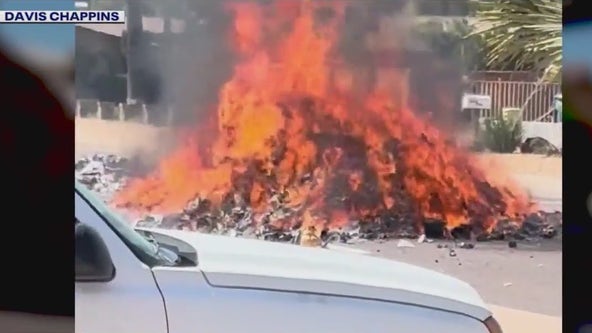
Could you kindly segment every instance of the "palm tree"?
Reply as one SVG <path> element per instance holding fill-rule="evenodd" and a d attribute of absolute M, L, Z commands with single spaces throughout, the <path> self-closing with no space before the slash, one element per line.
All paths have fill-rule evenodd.
<path fill-rule="evenodd" d="M 559 82 L 561 78 L 562 63 L 562 2 L 558 0 L 494 0 L 486 1 L 471 0 L 476 9 L 473 31 L 469 36 L 478 36 L 483 43 L 488 65 L 500 68 L 508 69 L 508 65 L 512 66 L 511 70 L 534 70 L 540 72 L 542 81 L 551 82 Z"/>

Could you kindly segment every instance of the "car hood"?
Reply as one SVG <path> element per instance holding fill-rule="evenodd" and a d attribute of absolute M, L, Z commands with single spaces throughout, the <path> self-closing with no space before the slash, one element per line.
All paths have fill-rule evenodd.
<path fill-rule="evenodd" d="M 211 285 L 216 287 L 249 288 L 291 292 L 302 292 L 407 303 L 461 313 L 483 320 L 491 314 L 478 294 L 469 284 L 444 274 L 404 263 L 361 254 L 347 253 L 319 248 L 311 248 L 279 243 L 206 234 L 176 230 L 154 229 L 142 229 L 183 240 L 196 248 L 198 260 L 198 267 Z"/>

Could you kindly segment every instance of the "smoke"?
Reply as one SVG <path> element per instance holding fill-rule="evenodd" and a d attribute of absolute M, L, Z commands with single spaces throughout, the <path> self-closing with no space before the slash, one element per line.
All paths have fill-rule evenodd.
<path fill-rule="evenodd" d="M 370 77 L 368 89 L 384 80 L 394 68 L 408 73 L 407 100 L 408 104 L 414 111 L 430 116 L 438 125 L 451 129 L 455 128 L 460 116 L 460 103 L 463 87 L 462 79 L 463 71 L 463 64 L 456 49 L 462 37 L 462 31 L 457 36 L 442 30 L 443 24 L 436 19 L 419 16 L 415 1 L 398 0 L 400 1 L 378 1 L 355 3 L 346 14 L 346 22 L 342 36 L 341 50 L 346 59 L 355 66 L 368 68 Z M 393 87 L 394 91 L 402 87 Z"/>
<path fill-rule="evenodd" d="M 420 28 L 415 2 L 406 0 L 392 0 L 388 1 L 349 2 L 344 24 L 340 32 L 341 38 L 339 52 L 346 62 L 356 68 L 356 75 L 365 77 L 359 88 L 367 91 L 384 81 L 388 81 L 388 72 L 394 68 L 408 73 L 407 100 L 413 110 L 429 115 L 442 126 L 451 126 L 458 120 L 460 99 L 462 91 L 462 65 L 454 51 L 446 48 L 447 41 L 433 34 L 435 41 L 425 37 Z M 159 89 L 159 103 L 175 105 L 175 118 L 181 125 L 203 120 L 204 116 L 211 113 L 216 104 L 220 87 L 231 76 L 234 60 L 227 38 L 231 22 L 230 14 L 224 9 L 225 1 L 189 0 L 184 12 L 186 24 L 183 33 L 160 37 L 161 50 L 158 59 L 143 58 L 146 63 L 140 66 L 145 69 L 151 69 L 161 83 Z M 146 77 L 143 82 L 152 81 Z M 258 1 L 263 4 L 271 1 Z M 399 86 L 393 90 L 402 90 Z M 153 8 L 156 13 L 160 8 Z"/>
<path fill-rule="evenodd" d="M 126 103 L 127 93 L 126 83 L 129 65 L 131 71 L 132 85 L 131 97 L 141 103 L 153 105 L 157 117 L 166 117 L 169 106 L 174 106 L 174 126 L 193 125 L 209 112 L 216 103 L 219 88 L 231 73 L 232 61 L 225 36 L 228 26 L 228 17 L 219 3 L 205 0 L 193 1 L 174 0 L 165 4 L 155 1 L 128 1 L 128 25 L 112 24 L 76 27 L 76 99 L 96 99 L 109 102 Z M 109 152 L 125 151 L 127 156 L 142 160 L 146 165 L 142 168 L 150 168 L 171 146 L 171 131 L 164 132 L 136 124 L 117 124 L 111 123 L 94 131 L 95 137 L 82 133 L 89 138 L 82 141 L 98 141 L 93 146 L 101 147 L 100 141 L 118 141 L 112 138 L 123 137 L 118 147 L 113 144 L 109 146 Z M 177 22 L 185 21 L 178 30 Z M 167 32 L 167 22 L 172 31 Z M 157 135 L 161 140 L 152 140 Z"/>
<path fill-rule="evenodd" d="M 162 110 L 173 105 L 175 125 L 194 125 L 207 120 L 206 116 L 211 114 L 216 105 L 220 88 L 231 76 L 235 60 L 227 38 L 232 18 L 225 8 L 226 1 L 192 0 L 185 2 L 179 0 L 166 3 L 177 11 L 162 11 L 168 7 L 153 1 L 145 1 L 133 11 L 140 16 L 129 15 L 127 19 L 136 22 L 132 27 L 141 28 L 142 14 L 185 20 L 183 32 L 165 34 L 145 32 L 132 31 L 134 37 L 128 46 L 124 36 L 117 42 L 105 41 L 104 52 L 96 56 L 108 59 L 105 71 L 115 72 L 120 76 L 102 85 L 117 91 L 125 90 L 125 68 L 113 53 L 129 49 L 133 59 L 130 63 L 132 70 L 134 93 L 143 102 L 160 105 Z M 426 40 L 418 29 L 418 15 L 413 0 L 386 0 L 381 1 L 351 1 L 348 5 L 338 47 L 339 55 L 353 68 L 358 80 L 357 89 L 368 91 L 389 81 L 389 76 L 393 70 L 407 73 L 408 86 L 392 86 L 393 93 L 404 95 L 412 109 L 424 114 L 430 114 L 441 126 L 452 126 L 458 117 L 459 103 L 462 90 L 462 68 L 455 56 L 435 50 L 433 41 Z M 125 96 L 115 93 L 106 96 L 119 102 Z M 101 66 L 87 64 L 83 67 L 96 70 Z M 85 78 L 77 72 L 77 83 Z M 83 63 L 82 57 L 77 57 L 77 63 Z M 92 85 L 86 84 L 87 89 L 94 89 Z M 129 1 L 137 5 L 139 1 Z M 105 78 L 104 72 L 100 77 Z"/>
<path fill-rule="evenodd" d="M 163 85 L 166 102 L 175 105 L 175 119 L 182 124 L 189 122 L 202 121 L 206 115 L 210 114 L 217 101 L 219 88 L 232 74 L 233 57 L 226 38 L 230 23 L 230 18 L 220 3 L 212 1 L 194 1 L 195 14 L 186 21 L 185 30 L 182 34 L 172 36 L 174 45 L 168 51 L 164 64 L 158 66 L 162 71 Z"/>

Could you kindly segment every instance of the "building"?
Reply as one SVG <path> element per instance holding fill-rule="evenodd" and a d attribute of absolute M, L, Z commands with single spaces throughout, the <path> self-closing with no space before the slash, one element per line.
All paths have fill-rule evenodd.
<path fill-rule="evenodd" d="M 126 59 L 122 51 L 122 43 L 121 36 L 117 32 L 119 25 L 111 25 L 101 24 L 93 27 L 77 26 L 75 31 L 76 49 L 75 67 L 76 75 L 76 95 L 78 99 L 95 99 L 114 102 L 126 102 L 126 82 L 127 74 Z"/>

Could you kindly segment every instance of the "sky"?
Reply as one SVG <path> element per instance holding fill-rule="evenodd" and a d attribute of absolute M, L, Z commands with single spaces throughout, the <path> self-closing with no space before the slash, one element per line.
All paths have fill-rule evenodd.
<path fill-rule="evenodd" d="M 41 54 L 46 56 L 59 57 L 66 57 L 72 54 L 74 47 L 74 25 L 68 24 L 0 24 L 0 39 L 2 43 L 14 51 L 37 55 Z M 75 10 L 73 0 L 47 0 L 43 1 L 17 0 L 0 0 L 0 10 Z"/>

